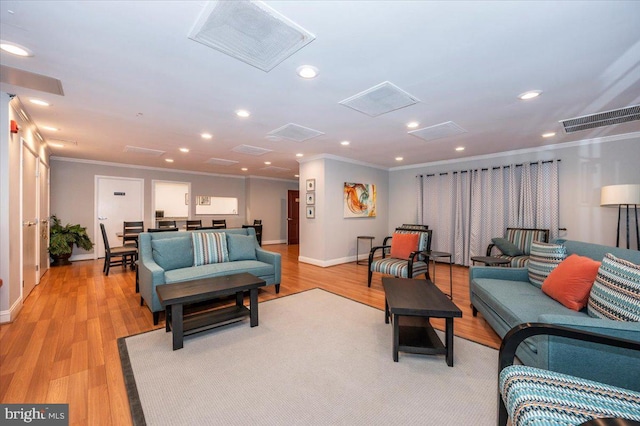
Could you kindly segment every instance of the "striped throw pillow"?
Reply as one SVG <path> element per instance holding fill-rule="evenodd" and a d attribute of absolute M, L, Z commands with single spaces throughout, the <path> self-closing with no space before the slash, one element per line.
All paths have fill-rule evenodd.
<path fill-rule="evenodd" d="M 587 309 L 588 314 L 593 317 L 621 321 L 640 322 L 640 266 L 623 259 L 618 258 L 607 252 L 602 262 L 590 293 Z"/>
<path fill-rule="evenodd" d="M 229 258 L 227 246 L 226 234 L 223 232 L 192 232 L 192 239 L 194 258 L 194 266 L 198 266 L 207 264 L 228 262 Z"/>
<path fill-rule="evenodd" d="M 561 244 L 544 243 L 535 241 L 531 243 L 531 251 L 528 264 L 528 273 L 530 282 L 537 287 L 541 288 L 544 281 L 547 277 L 555 268 L 559 264 L 566 258 L 566 248 Z"/>

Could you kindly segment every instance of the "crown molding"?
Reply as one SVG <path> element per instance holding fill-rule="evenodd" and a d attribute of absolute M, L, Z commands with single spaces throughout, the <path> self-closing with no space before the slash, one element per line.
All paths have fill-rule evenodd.
<path fill-rule="evenodd" d="M 329 159 L 348 163 L 368 167 L 386 171 L 391 170 L 386 167 L 360 161 L 334 155 L 324 153 L 320 154 L 306 158 L 299 159 L 297 160 L 300 164 L 321 159 Z"/>

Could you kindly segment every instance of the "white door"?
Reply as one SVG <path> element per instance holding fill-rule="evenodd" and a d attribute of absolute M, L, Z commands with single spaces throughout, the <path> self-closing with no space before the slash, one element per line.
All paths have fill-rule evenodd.
<path fill-rule="evenodd" d="M 99 224 L 104 224 L 109 242 L 109 245 L 113 247 L 122 245 L 122 239 L 117 235 L 123 233 L 123 221 L 144 221 L 144 180 L 142 179 L 96 176 L 95 188 L 96 198 L 96 209 L 97 215 L 95 227 L 95 243 L 97 248 L 96 253 L 99 258 L 104 257 L 105 251 Z"/>
<path fill-rule="evenodd" d="M 22 152 L 23 157 L 22 166 L 22 217 L 23 239 L 23 286 L 22 297 L 24 301 L 36 284 L 38 256 L 37 251 L 38 226 L 37 207 L 37 192 L 38 184 L 37 180 L 38 164 L 38 157 L 33 153 L 23 143 Z"/>
<path fill-rule="evenodd" d="M 38 278 L 42 277 L 49 267 L 49 253 L 48 253 L 49 237 L 49 168 L 46 164 L 39 162 L 39 218 L 39 273 Z"/>

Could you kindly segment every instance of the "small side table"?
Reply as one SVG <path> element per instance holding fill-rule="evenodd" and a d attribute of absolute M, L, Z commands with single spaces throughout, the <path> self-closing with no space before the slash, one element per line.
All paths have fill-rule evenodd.
<path fill-rule="evenodd" d="M 452 294 L 452 254 L 447 252 L 435 251 L 429 251 L 429 259 L 433 260 L 433 275 L 432 280 L 435 285 L 436 273 L 436 258 L 447 257 L 449 258 L 450 276 L 450 290 L 449 297 L 452 301 L 453 297 Z"/>
<path fill-rule="evenodd" d="M 362 264 L 360 260 L 359 259 L 359 244 L 360 240 L 369 240 L 370 244 L 369 251 L 370 252 L 373 246 L 373 241 L 375 237 L 371 236 L 357 236 L 356 249 L 356 263 L 357 265 Z"/>
<path fill-rule="evenodd" d="M 510 260 L 502 258 L 486 256 L 472 256 L 471 259 L 474 266 L 476 262 L 484 263 L 487 266 L 501 266 L 506 265 L 511 263 Z"/>

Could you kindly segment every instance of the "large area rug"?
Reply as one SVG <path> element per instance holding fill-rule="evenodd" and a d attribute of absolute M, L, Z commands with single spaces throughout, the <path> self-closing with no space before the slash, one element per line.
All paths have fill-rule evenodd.
<path fill-rule="evenodd" d="M 468 425 L 495 425 L 497 406 L 497 350 L 456 337 L 454 343 L 454 367 L 448 367 L 443 356 L 400 354 L 398 364 L 392 360 L 392 325 L 384 323 L 384 312 L 319 289 L 315 289 L 259 304 L 259 327 L 250 328 L 247 320 L 187 337 L 183 349 L 173 352 L 171 334 L 162 329 L 121 339 L 119 343 L 124 375 L 129 394 L 134 424 L 163 425 L 373 425 L 377 424 Z"/>

